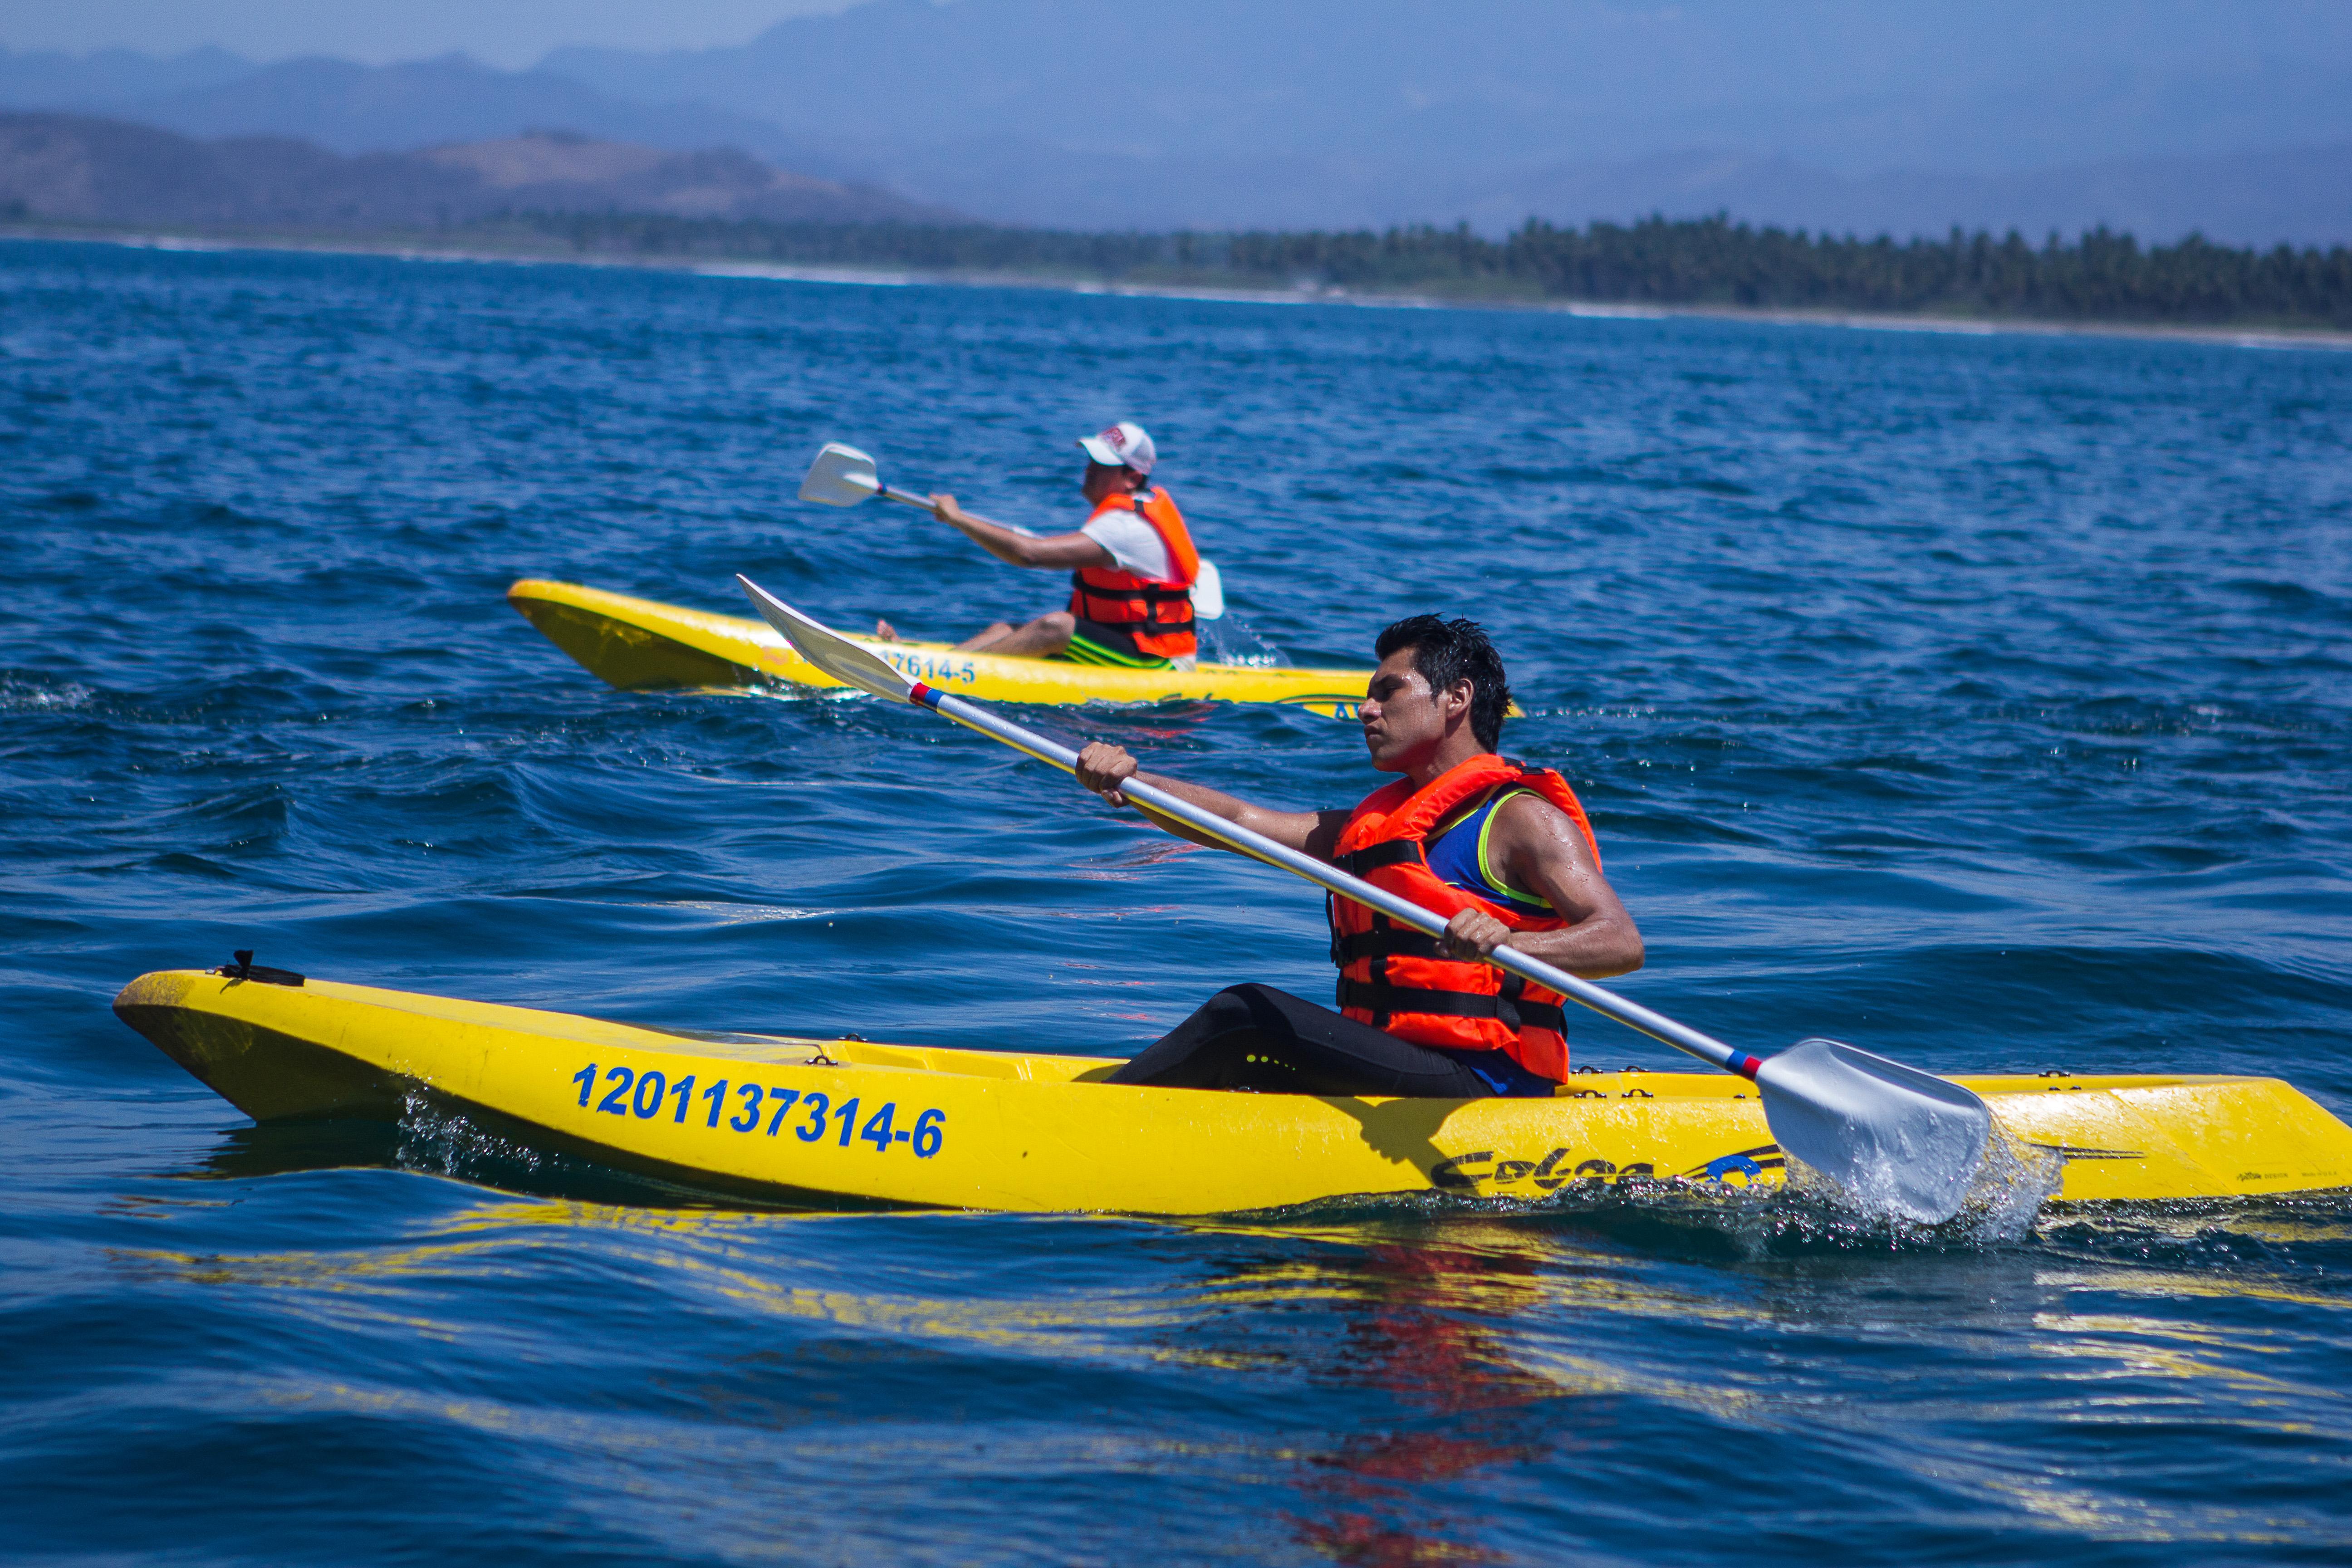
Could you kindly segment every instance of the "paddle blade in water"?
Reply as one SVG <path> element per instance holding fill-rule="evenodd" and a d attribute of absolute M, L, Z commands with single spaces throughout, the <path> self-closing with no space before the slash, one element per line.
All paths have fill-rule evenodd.
<path fill-rule="evenodd" d="M 799 489 L 799 500 L 837 506 L 853 506 L 873 496 L 881 489 L 876 460 L 865 452 L 840 443 L 828 443 L 822 448 Z"/>
<path fill-rule="evenodd" d="M 1830 1179 L 1864 1205 L 1922 1223 L 1938 1224 L 1956 1215 L 1988 1151 L 1992 1119 L 1982 1100 L 1963 1087 L 1839 1042 L 1815 1037 L 1765 1060 L 1756 1075 L 1769 1123 L 1783 1152 Z"/>
<path fill-rule="evenodd" d="M 891 700 L 908 700 L 913 684 L 887 662 L 778 599 L 739 574 L 737 580 L 758 612 L 802 657 L 831 678 Z"/>

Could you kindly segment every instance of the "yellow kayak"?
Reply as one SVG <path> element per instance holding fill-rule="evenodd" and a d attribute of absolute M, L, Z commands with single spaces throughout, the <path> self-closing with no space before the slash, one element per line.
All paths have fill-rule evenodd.
<path fill-rule="evenodd" d="M 593 673 L 621 689 L 746 687 L 778 681 L 810 687 L 843 689 L 797 654 L 761 620 L 699 611 L 565 583 L 524 579 L 507 590 L 509 602 L 551 641 Z M 1369 680 L 1370 669 L 1313 669 L 1202 663 L 1191 671 L 1109 668 L 1047 659 L 959 653 L 947 644 L 851 638 L 910 678 L 960 696 L 1025 704 L 1150 703 L 1180 699 L 1282 704 L 1342 719 L 1353 719 Z"/>
<path fill-rule="evenodd" d="M 1104 1058 L 900 1046 L 771 1035 L 681 1034 L 560 1014 L 257 972 L 251 980 L 215 972 L 168 971 L 140 976 L 115 999 L 117 1016 L 256 1121 L 337 1117 L 397 1119 L 415 1092 L 522 1123 L 531 1137 L 610 1164 L 784 1204 L 1188 1215 L 1267 1210 L 1342 1196 L 1443 1194 L 1533 1200 L 1573 1184 L 1646 1178 L 1737 1187 L 1782 1180 L 1784 1165 L 1750 1084 L 1729 1076 L 1633 1071 L 1582 1073 L 1551 1100 L 1352 1099 L 1125 1087 L 1097 1081 L 1117 1065 Z M 2352 1186 L 2352 1129 L 2282 1080 L 2153 1075 L 1965 1077 L 2011 1138 L 2063 1162 L 2058 1198 L 2074 1202 L 2246 1196 Z"/>

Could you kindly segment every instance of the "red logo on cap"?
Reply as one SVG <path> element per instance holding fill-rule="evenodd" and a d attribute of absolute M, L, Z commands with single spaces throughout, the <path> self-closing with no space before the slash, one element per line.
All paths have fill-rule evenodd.
<path fill-rule="evenodd" d="M 1100 438 L 1104 440 L 1115 449 L 1124 449 L 1127 440 L 1122 429 L 1115 426 L 1103 431 Z"/>

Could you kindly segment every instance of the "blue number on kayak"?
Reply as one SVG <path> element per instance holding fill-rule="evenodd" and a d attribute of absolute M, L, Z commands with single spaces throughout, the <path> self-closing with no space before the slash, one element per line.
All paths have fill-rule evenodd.
<path fill-rule="evenodd" d="M 972 661 L 966 659 L 959 666 L 953 659 L 900 652 L 885 654 L 887 662 L 909 678 L 928 681 L 960 681 L 969 685 L 976 679 L 976 669 Z"/>
<path fill-rule="evenodd" d="M 943 1146 L 944 1111 L 934 1108 L 921 1112 L 910 1130 L 897 1125 L 898 1103 L 886 1102 L 859 1126 L 860 1099 L 853 1098 L 835 1107 L 823 1092 L 730 1083 L 722 1078 L 699 1092 L 708 1108 L 705 1126 L 719 1128 L 730 1088 L 739 1099 L 738 1110 L 726 1123 L 740 1134 L 757 1131 L 763 1111 L 770 1110 L 766 1135 L 777 1137 L 795 1107 L 807 1118 L 793 1127 L 795 1137 L 812 1145 L 824 1140 L 828 1118 L 838 1120 L 836 1145 L 850 1149 L 854 1140 L 868 1142 L 880 1153 L 898 1144 L 908 1144 L 918 1159 L 932 1159 Z M 696 1092 L 697 1076 L 688 1075 L 671 1084 L 658 1069 L 639 1075 L 626 1066 L 603 1069 L 592 1062 L 571 1077 L 579 1087 L 579 1105 L 588 1107 L 602 1070 L 607 1089 L 595 1107 L 598 1111 L 648 1120 L 657 1117 L 667 1098 L 676 1096 L 672 1121 L 683 1126 Z"/>
<path fill-rule="evenodd" d="M 795 1136 L 804 1142 L 814 1142 L 823 1137 L 824 1120 L 829 1102 L 826 1095 L 819 1091 L 812 1091 L 804 1097 L 803 1103 L 809 1113 L 810 1120 L 807 1124 L 795 1129 Z"/>
<path fill-rule="evenodd" d="M 944 1120 L 943 1112 L 936 1109 L 924 1111 L 917 1121 L 911 1139 L 911 1148 L 918 1158 L 928 1159 L 936 1154 L 941 1146 L 943 1135 L 940 1130 Z"/>
<path fill-rule="evenodd" d="M 634 1098 L 634 1111 L 639 1119 L 650 1119 L 657 1114 L 667 1091 L 667 1083 L 664 1075 L 657 1070 L 646 1072 L 639 1079 Z M 649 1101 L 646 1090 L 652 1090 Z"/>

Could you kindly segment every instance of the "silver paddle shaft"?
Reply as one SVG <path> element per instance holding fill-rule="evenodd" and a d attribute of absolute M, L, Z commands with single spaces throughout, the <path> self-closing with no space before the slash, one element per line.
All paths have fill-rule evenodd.
<path fill-rule="evenodd" d="M 1156 787 L 1129 779 L 1119 786 L 1123 795 L 1250 856 L 1264 860 L 1433 937 L 1444 935 L 1448 921 L 1431 910 L 1300 851 L 1295 850 Z M 1602 1015 L 1726 1070 L 1753 1079 L 1759 1059 L 1587 981 L 1505 945 L 1491 952 L 1486 961 L 1507 972 L 1558 992 Z M 1078 753 L 963 700 L 916 683 L 908 699 L 1069 773 L 1076 773 Z"/>
<path fill-rule="evenodd" d="M 917 508 L 929 512 L 933 510 L 932 502 L 928 499 L 885 484 L 876 493 L 883 499 Z M 972 521 L 1016 533 L 1028 534 L 1031 531 L 999 522 L 968 511 L 963 514 Z"/>

